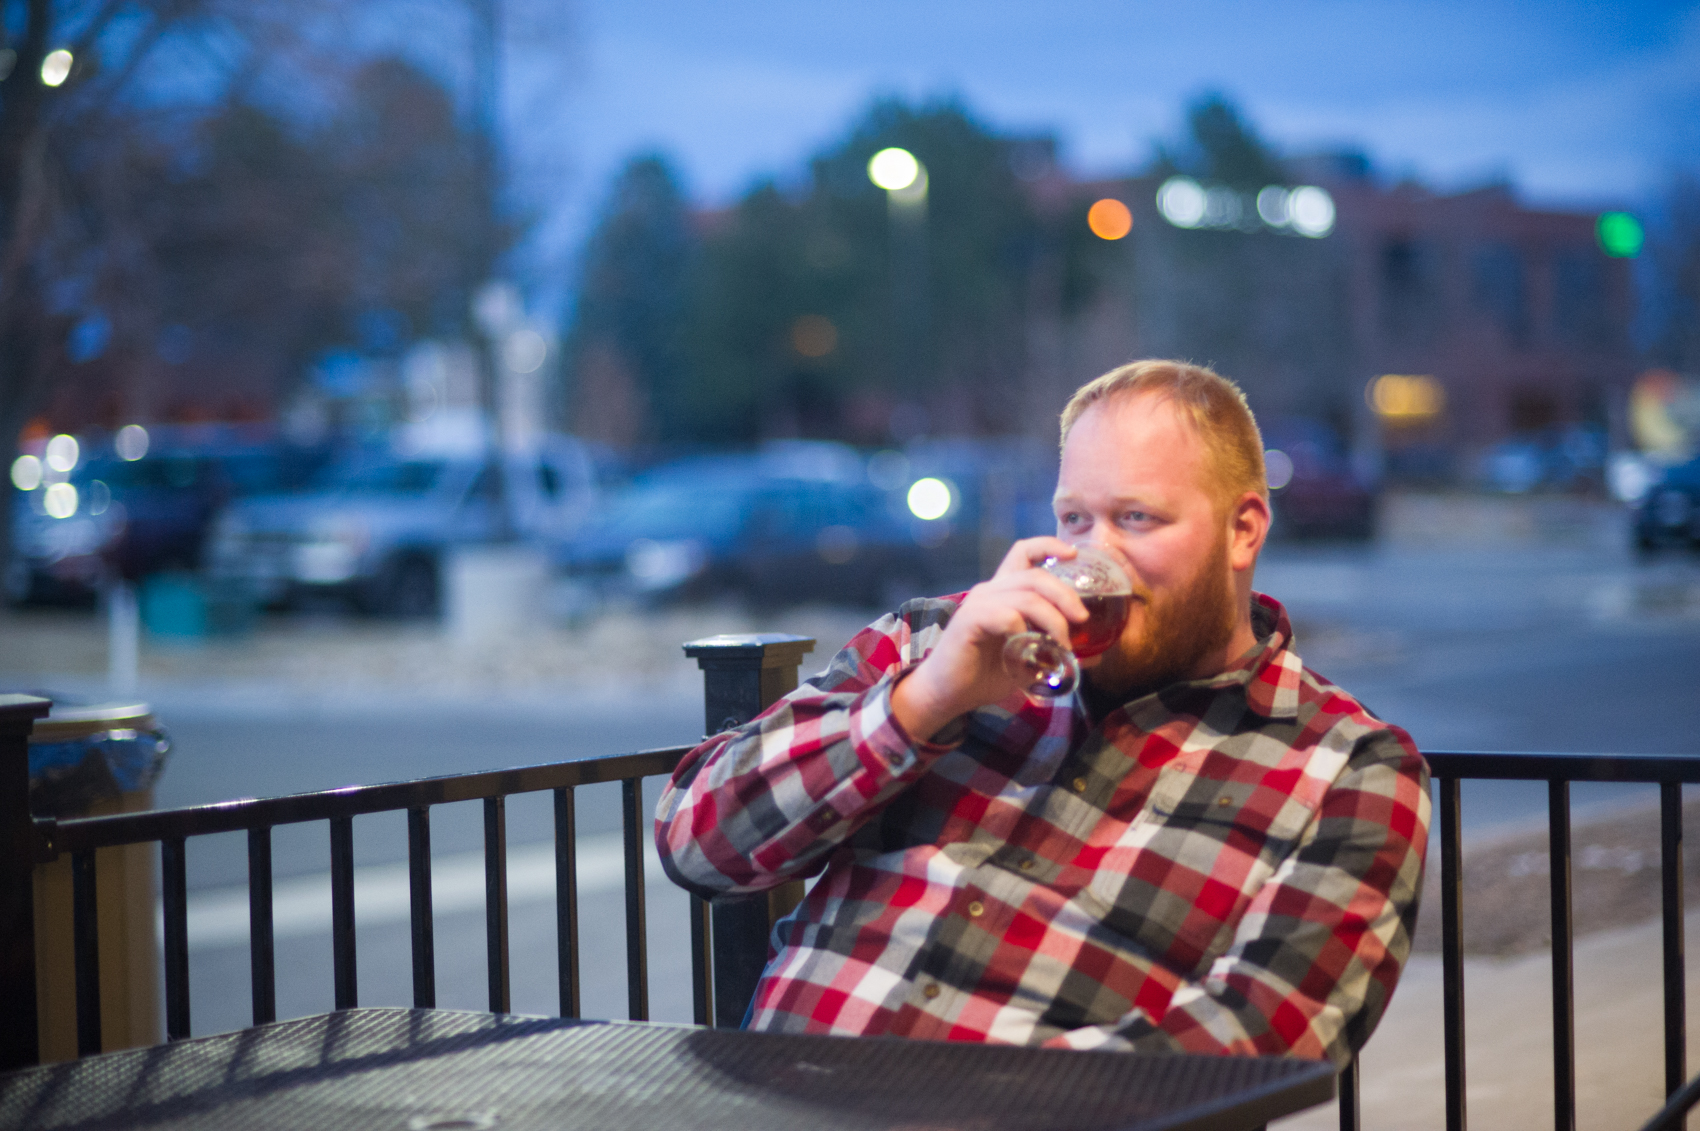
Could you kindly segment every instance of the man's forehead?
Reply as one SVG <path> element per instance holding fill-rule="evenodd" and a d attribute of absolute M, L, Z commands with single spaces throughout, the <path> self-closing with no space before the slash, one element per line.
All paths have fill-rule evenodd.
<path fill-rule="evenodd" d="M 1211 495 L 1209 468 L 1204 446 L 1188 415 L 1166 395 L 1143 391 L 1113 396 L 1088 407 L 1076 421 L 1064 446 L 1054 500 L 1078 503 L 1144 503 L 1165 509 L 1180 505 L 1189 495 Z"/>
<path fill-rule="evenodd" d="M 1204 445 L 1189 415 L 1170 397 L 1158 392 L 1145 391 L 1115 395 L 1090 405 L 1075 422 L 1063 447 L 1063 465 L 1069 465 L 1070 456 L 1096 464 L 1198 462 L 1201 471 Z"/>

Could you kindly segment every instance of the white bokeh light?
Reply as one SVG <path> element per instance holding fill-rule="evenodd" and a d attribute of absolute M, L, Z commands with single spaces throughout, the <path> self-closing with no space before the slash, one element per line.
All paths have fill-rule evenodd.
<path fill-rule="evenodd" d="M 1191 178 L 1178 176 L 1167 179 L 1159 189 L 1157 196 L 1158 207 L 1165 220 L 1176 227 L 1195 228 L 1204 221 L 1207 201 L 1205 190 Z"/>
<path fill-rule="evenodd" d="M 68 518 L 76 513 L 79 499 L 77 489 L 71 483 L 61 482 L 50 485 L 45 492 L 44 509 L 49 516 L 58 519 Z"/>
<path fill-rule="evenodd" d="M 1289 223 L 1290 219 L 1288 190 L 1281 186 L 1269 185 L 1260 190 L 1256 198 L 1256 209 L 1261 219 L 1267 224 L 1273 227 L 1284 227 Z"/>
<path fill-rule="evenodd" d="M 940 519 L 949 514 L 955 505 L 955 492 L 951 485 L 941 478 L 926 477 L 915 481 L 908 490 L 906 500 L 911 513 L 918 518 L 929 521 Z"/>
<path fill-rule="evenodd" d="M 68 473 L 76 467 L 80 456 L 80 446 L 75 438 L 67 434 L 60 434 L 53 437 L 47 442 L 45 450 L 45 461 L 48 467 L 57 472 Z"/>
<path fill-rule="evenodd" d="M 548 345 L 542 334 L 533 329 L 520 329 L 506 336 L 503 345 L 503 359 L 508 368 L 517 373 L 531 373 L 540 368 L 547 357 Z"/>
<path fill-rule="evenodd" d="M 133 462 L 142 458 L 148 451 L 150 440 L 147 430 L 139 424 L 129 424 L 119 429 L 114 439 L 114 449 L 122 459 Z"/>
<path fill-rule="evenodd" d="M 48 53 L 43 60 L 40 71 L 40 77 L 43 84 L 53 88 L 63 84 L 69 76 L 73 62 L 72 52 L 64 49 L 59 49 Z"/>
<path fill-rule="evenodd" d="M 1271 449 L 1264 452 L 1267 485 L 1270 490 L 1280 490 L 1291 482 L 1294 472 L 1294 465 L 1292 459 L 1285 452 L 1278 449 Z"/>
<path fill-rule="evenodd" d="M 1324 189 L 1314 186 L 1301 186 L 1292 190 L 1288 198 L 1288 209 L 1292 228 L 1300 234 L 1314 238 L 1326 236 L 1333 228 L 1336 216 L 1335 206 L 1332 197 Z"/>
<path fill-rule="evenodd" d="M 888 191 L 899 191 L 910 187 L 920 175 L 920 163 L 908 150 L 893 147 L 881 150 L 873 155 L 868 164 L 868 174 L 871 181 L 877 186 Z"/>
<path fill-rule="evenodd" d="M 41 485 L 43 478 L 43 468 L 39 457 L 27 454 L 17 457 L 11 467 L 11 480 L 18 489 L 24 491 L 33 491 Z"/>

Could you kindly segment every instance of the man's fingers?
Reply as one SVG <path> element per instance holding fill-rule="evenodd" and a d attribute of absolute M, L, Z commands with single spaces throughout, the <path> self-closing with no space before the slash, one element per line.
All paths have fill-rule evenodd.
<path fill-rule="evenodd" d="M 1070 633 L 1070 622 L 1054 603 L 1037 593 L 1029 590 L 1012 591 L 1007 607 L 1019 613 L 1023 621 L 1022 625 L 1002 634 L 1007 637 L 1030 627 L 1060 641 L 1067 641 Z"/>
<path fill-rule="evenodd" d="M 1016 541 L 1006 554 L 994 576 L 1025 570 L 1038 566 L 1048 558 L 1053 557 L 1072 558 L 1075 554 L 1074 548 L 1068 543 L 1052 536 L 1039 536 Z"/>

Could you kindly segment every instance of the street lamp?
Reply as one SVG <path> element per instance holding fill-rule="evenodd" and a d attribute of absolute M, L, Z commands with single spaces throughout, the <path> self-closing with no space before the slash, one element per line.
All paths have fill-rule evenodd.
<path fill-rule="evenodd" d="M 889 147 L 876 152 L 869 160 L 867 170 L 870 181 L 887 193 L 890 247 L 893 338 L 898 342 L 898 357 L 906 383 L 925 385 L 923 377 L 929 317 L 928 305 L 926 216 L 929 179 L 925 165 L 905 148 Z"/>

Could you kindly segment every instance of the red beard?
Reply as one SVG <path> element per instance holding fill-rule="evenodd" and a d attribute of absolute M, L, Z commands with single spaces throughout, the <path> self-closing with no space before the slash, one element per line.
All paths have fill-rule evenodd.
<path fill-rule="evenodd" d="M 1236 624 L 1234 586 L 1227 567 L 1229 541 L 1224 533 L 1209 556 L 1181 590 L 1164 597 L 1154 597 L 1148 589 L 1135 586 L 1136 610 L 1144 608 L 1143 624 L 1136 630 L 1132 620 L 1119 641 L 1084 675 L 1095 690 L 1126 697 L 1133 692 L 1143 693 L 1192 676 L 1202 659 L 1229 643 Z"/>

